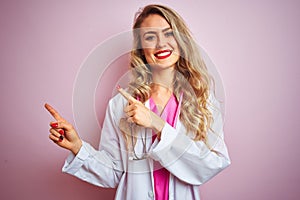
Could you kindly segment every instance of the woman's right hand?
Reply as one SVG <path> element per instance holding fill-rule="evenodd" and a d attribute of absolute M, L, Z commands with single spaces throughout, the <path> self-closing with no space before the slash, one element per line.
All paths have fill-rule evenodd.
<path fill-rule="evenodd" d="M 55 109 L 48 104 L 45 104 L 45 107 L 54 118 L 57 121 L 51 122 L 50 123 L 50 127 L 51 127 L 49 131 L 50 132 L 49 137 L 51 140 L 59 146 L 69 150 L 75 155 L 78 153 L 82 145 L 82 141 L 76 131 L 71 124 L 64 119 Z"/>

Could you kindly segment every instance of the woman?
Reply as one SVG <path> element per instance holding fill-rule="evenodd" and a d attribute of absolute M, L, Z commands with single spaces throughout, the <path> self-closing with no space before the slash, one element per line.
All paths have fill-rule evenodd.
<path fill-rule="evenodd" d="M 134 47 L 131 53 L 132 80 L 127 91 L 118 88 L 120 93 L 111 99 L 108 105 L 103 125 L 99 150 L 95 150 L 92 146 L 80 139 L 74 128 L 55 111 L 50 105 L 46 104 L 46 108 L 57 121 L 49 123 L 51 127 L 49 138 L 60 146 L 72 152 L 64 164 L 63 171 L 90 183 L 103 187 L 118 187 L 115 199 L 155 199 L 159 200 L 176 199 L 200 199 L 198 186 L 210 179 L 230 164 L 229 158 L 223 136 L 221 112 L 219 112 L 217 103 L 210 91 L 211 80 L 205 65 L 200 56 L 197 46 L 184 22 L 176 12 L 164 6 L 158 5 L 150 5 L 145 7 L 136 19 L 133 27 L 134 39 Z"/>

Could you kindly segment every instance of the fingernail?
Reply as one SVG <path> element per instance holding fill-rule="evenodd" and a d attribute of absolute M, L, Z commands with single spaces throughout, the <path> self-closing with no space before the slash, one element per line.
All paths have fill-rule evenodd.
<path fill-rule="evenodd" d="M 60 129 L 59 132 L 61 135 L 65 135 L 63 134 L 65 133 L 63 129 Z"/>
<path fill-rule="evenodd" d="M 117 84 L 116 89 L 120 89 L 121 87 L 122 86 L 118 85 Z"/>
<path fill-rule="evenodd" d="M 58 128 L 58 123 L 56 122 L 54 123 L 52 123 L 51 126 L 53 128 Z"/>
<path fill-rule="evenodd" d="M 59 138 L 59 142 L 63 142 L 61 141 L 65 138 L 61 135 Z"/>

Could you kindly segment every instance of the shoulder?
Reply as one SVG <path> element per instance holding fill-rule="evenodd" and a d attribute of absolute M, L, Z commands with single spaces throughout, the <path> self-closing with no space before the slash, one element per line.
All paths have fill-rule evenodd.
<path fill-rule="evenodd" d="M 109 106 L 111 106 L 115 108 L 117 108 L 121 106 L 122 105 L 126 105 L 127 102 L 125 98 L 119 93 L 117 94 L 109 100 Z"/>
<path fill-rule="evenodd" d="M 222 104 L 225 102 L 220 101 L 222 100 L 217 99 L 215 95 L 214 94 L 210 94 L 207 103 L 208 101 L 208 108 L 210 111 L 211 112 L 220 112 L 221 114 L 222 110 Z"/>
<path fill-rule="evenodd" d="M 108 105 L 108 109 L 110 113 L 116 116 L 122 117 L 124 108 L 127 104 L 128 103 L 126 99 L 119 93 L 116 94 L 116 95 L 109 100 Z"/>

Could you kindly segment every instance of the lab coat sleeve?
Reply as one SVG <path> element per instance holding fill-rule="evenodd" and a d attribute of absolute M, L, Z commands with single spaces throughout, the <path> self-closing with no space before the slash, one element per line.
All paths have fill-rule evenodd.
<path fill-rule="evenodd" d="M 193 138 L 188 136 L 185 129 L 182 125 L 176 128 L 176 129 L 166 123 L 162 131 L 161 140 L 151 149 L 150 156 L 168 170 L 175 176 L 185 182 L 194 185 L 198 185 L 202 184 L 210 179 L 220 172 L 230 164 L 230 160 L 224 140 L 223 127 L 223 122 L 221 112 L 216 108 L 212 109 L 214 121 L 211 128 L 215 131 L 208 131 L 208 141 L 206 144 L 202 141 L 194 141 Z M 217 102 L 213 102 L 217 105 Z"/>
<path fill-rule="evenodd" d="M 101 145 L 99 150 L 94 149 L 91 145 L 83 141 L 83 144 L 80 150 L 76 156 L 71 153 L 66 160 L 62 170 L 63 172 L 68 173 L 75 176 L 80 179 L 95 185 L 103 187 L 116 187 L 118 184 L 120 179 L 123 172 L 120 152 L 120 146 L 117 133 L 118 133 L 117 128 L 112 110 L 112 105 L 110 101 L 107 109 L 106 114 L 103 125 L 101 137 Z"/>

